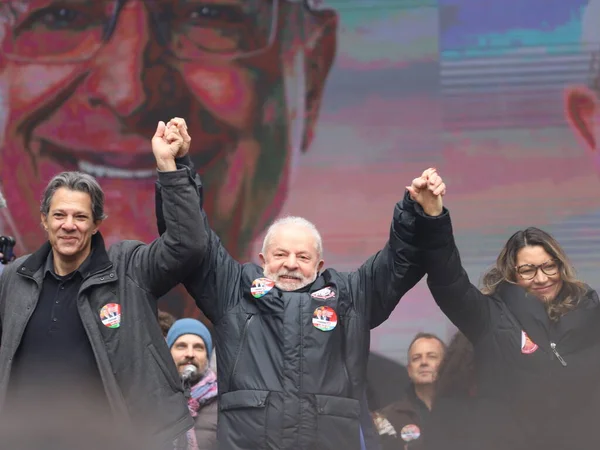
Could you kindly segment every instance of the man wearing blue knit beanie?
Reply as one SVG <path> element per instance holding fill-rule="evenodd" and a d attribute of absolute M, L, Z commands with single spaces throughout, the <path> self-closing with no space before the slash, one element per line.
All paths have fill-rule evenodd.
<path fill-rule="evenodd" d="M 188 450 L 211 450 L 216 448 L 216 437 L 218 408 L 217 401 L 217 385 L 216 376 L 209 366 L 210 357 L 212 352 L 212 340 L 210 332 L 205 325 L 196 319 L 185 318 L 176 321 L 169 330 L 166 339 L 178 371 L 182 377 L 182 381 L 187 381 L 191 387 L 191 395 L 188 401 L 188 407 L 195 422 L 194 429 L 187 432 L 188 444 Z M 195 366 L 195 370 L 189 369 Z"/>

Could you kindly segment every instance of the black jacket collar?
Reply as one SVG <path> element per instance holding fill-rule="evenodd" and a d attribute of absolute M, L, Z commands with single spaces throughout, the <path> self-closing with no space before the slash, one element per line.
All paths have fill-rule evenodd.
<path fill-rule="evenodd" d="M 512 283 L 504 282 L 498 288 L 495 295 L 501 300 L 534 343 L 550 352 L 549 342 L 555 342 L 567 351 L 582 348 L 600 341 L 600 329 L 597 325 L 600 320 L 600 303 L 597 292 L 589 287 L 586 294 L 580 301 L 576 309 L 566 314 L 555 323 L 550 320 L 543 303 L 521 287 Z"/>
<path fill-rule="evenodd" d="M 107 253 L 102 235 L 99 232 L 92 236 L 91 242 L 92 250 L 91 257 L 88 264 L 86 264 L 85 271 L 82 275 L 85 278 L 101 270 L 104 270 L 112 265 Z M 35 252 L 28 257 L 18 269 L 18 273 L 25 275 L 32 276 L 39 270 L 44 268 L 48 257 L 52 249 L 49 241 L 47 241 Z"/>

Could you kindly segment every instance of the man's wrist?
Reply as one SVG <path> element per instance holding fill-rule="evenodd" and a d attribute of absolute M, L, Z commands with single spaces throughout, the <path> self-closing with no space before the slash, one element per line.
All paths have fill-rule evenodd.
<path fill-rule="evenodd" d="M 441 215 L 443 211 L 443 207 L 438 207 L 440 208 L 430 209 L 423 209 L 423 212 L 428 216 L 432 217 L 436 217 Z"/>
<path fill-rule="evenodd" d="M 177 170 L 175 159 L 171 158 L 167 158 L 169 159 L 156 159 L 157 169 L 162 172 L 166 172 L 175 171 Z"/>

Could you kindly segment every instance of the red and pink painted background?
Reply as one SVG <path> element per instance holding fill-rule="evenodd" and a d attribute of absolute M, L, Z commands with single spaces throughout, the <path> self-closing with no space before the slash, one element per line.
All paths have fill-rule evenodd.
<path fill-rule="evenodd" d="M 80 169 L 96 175 L 106 192 L 109 218 L 101 228 L 109 243 L 126 237 L 148 241 L 156 237 L 153 196 L 154 171 L 148 142 L 157 121 L 179 116 L 187 119 L 193 140 L 193 156 L 207 186 L 206 208 L 212 224 L 232 254 L 242 260 L 255 258 L 265 225 L 280 214 L 302 215 L 315 223 L 323 233 L 327 265 L 350 271 L 384 244 L 394 204 L 412 178 L 428 167 L 437 166 L 448 184 L 447 198 L 464 264 L 475 283 L 495 258 L 504 241 L 516 229 L 536 224 L 554 233 L 566 249 L 584 280 L 597 288 L 600 247 L 600 168 L 595 138 L 600 122 L 596 109 L 600 71 L 595 55 L 600 49 L 600 2 L 596 0 L 489 0 L 422 0 L 331 0 L 327 2 L 275 0 L 148 1 L 130 0 L 1 0 L 0 7 L 0 183 L 9 207 L 0 211 L 0 232 L 17 236 L 19 255 L 34 249 L 45 239 L 39 225 L 39 198 L 46 181 L 58 171 Z M 453 329 L 437 310 L 423 281 L 404 298 L 388 322 L 374 331 L 372 349 L 402 361 L 411 336 L 418 331 L 433 331 L 447 338 Z M 181 293 L 174 291 L 162 305 L 178 315 L 197 313 Z"/>

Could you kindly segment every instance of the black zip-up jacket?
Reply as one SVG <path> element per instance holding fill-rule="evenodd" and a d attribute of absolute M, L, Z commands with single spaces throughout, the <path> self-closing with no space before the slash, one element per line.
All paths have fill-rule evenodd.
<path fill-rule="evenodd" d="M 471 449 L 550 450 L 587 450 L 600 447 L 600 431 L 596 423 L 599 417 L 600 355 L 600 304 L 597 293 L 589 288 L 586 296 L 580 300 L 577 308 L 563 316 L 556 324 L 550 321 L 542 303 L 517 285 L 506 282 L 500 285 L 492 296 L 484 295 L 471 283 L 462 265 L 454 240 L 448 211 L 435 218 L 427 217 L 417 204 L 417 227 L 420 231 L 420 241 L 416 244 L 426 250 L 425 263 L 428 273 L 428 284 L 436 302 L 449 319 L 460 329 L 474 345 L 477 382 L 477 400 L 471 423 L 463 424 L 471 433 L 464 443 L 454 443 L 452 448 Z M 426 240 L 429 235 L 446 242 L 443 246 L 432 245 Z"/>
<path fill-rule="evenodd" d="M 167 448 L 176 437 L 193 427 L 180 379 L 157 321 L 157 300 L 180 282 L 190 270 L 191 263 L 203 254 L 207 236 L 197 207 L 198 201 L 196 187 L 190 184 L 188 168 L 170 172 L 159 172 L 158 178 L 162 185 L 164 205 L 160 212 L 166 224 L 166 233 L 147 246 L 138 241 L 121 241 L 106 249 L 100 232 L 92 237 L 93 253 L 91 263 L 77 297 L 77 307 L 94 353 L 110 409 L 119 424 L 138 435 L 140 442 L 149 440 L 158 447 Z M 11 415 L 11 411 L 3 410 L 10 378 L 12 362 L 25 328 L 38 300 L 42 284 L 45 263 L 51 248 L 48 242 L 33 254 L 24 256 L 7 266 L 0 277 L 0 318 L 1 332 L 0 355 L 0 413 Z M 119 327 L 110 328 L 102 323 L 103 306 L 111 304 L 120 306 Z M 60 404 L 55 411 L 60 414 Z"/>
<path fill-rule="evenodd" d="M 219 449 L 359 450 L 361 401 L 364 397 L 366 370 L 371 330 L 388 318 L 402 296 L 422 278 L 424 272 L 418 263 L 418 255 L 409 242 L 414 232 L 414 214 L 404 214 L 405 201 L 396 204 L 388 241 L 382 250 L 367 260 L 358 270 L 346 274 L 328 268 L 310 285 L 297 291 L 287 292 L 274 287 L 260 298 L 252 297 L 253 282 L 264 277 L 263 269 L 255 264 L 240 264 L 229 255 L 214 232 L 210 232 L 208 249 L 195 273 L 184 284 L 202 311 L 215 326 L 219 391 L 219 416 L 217 437 Z M 318 307 L 330 307 L 337 314 L 337 325 L 330 331 L 322 331 L 313 326 L 313 317 Z M 157 186 L 157 200 L 160 205 L 160 186 Z M 201 192 L 201 185 L 198 177 L 196 181 Z"/>

